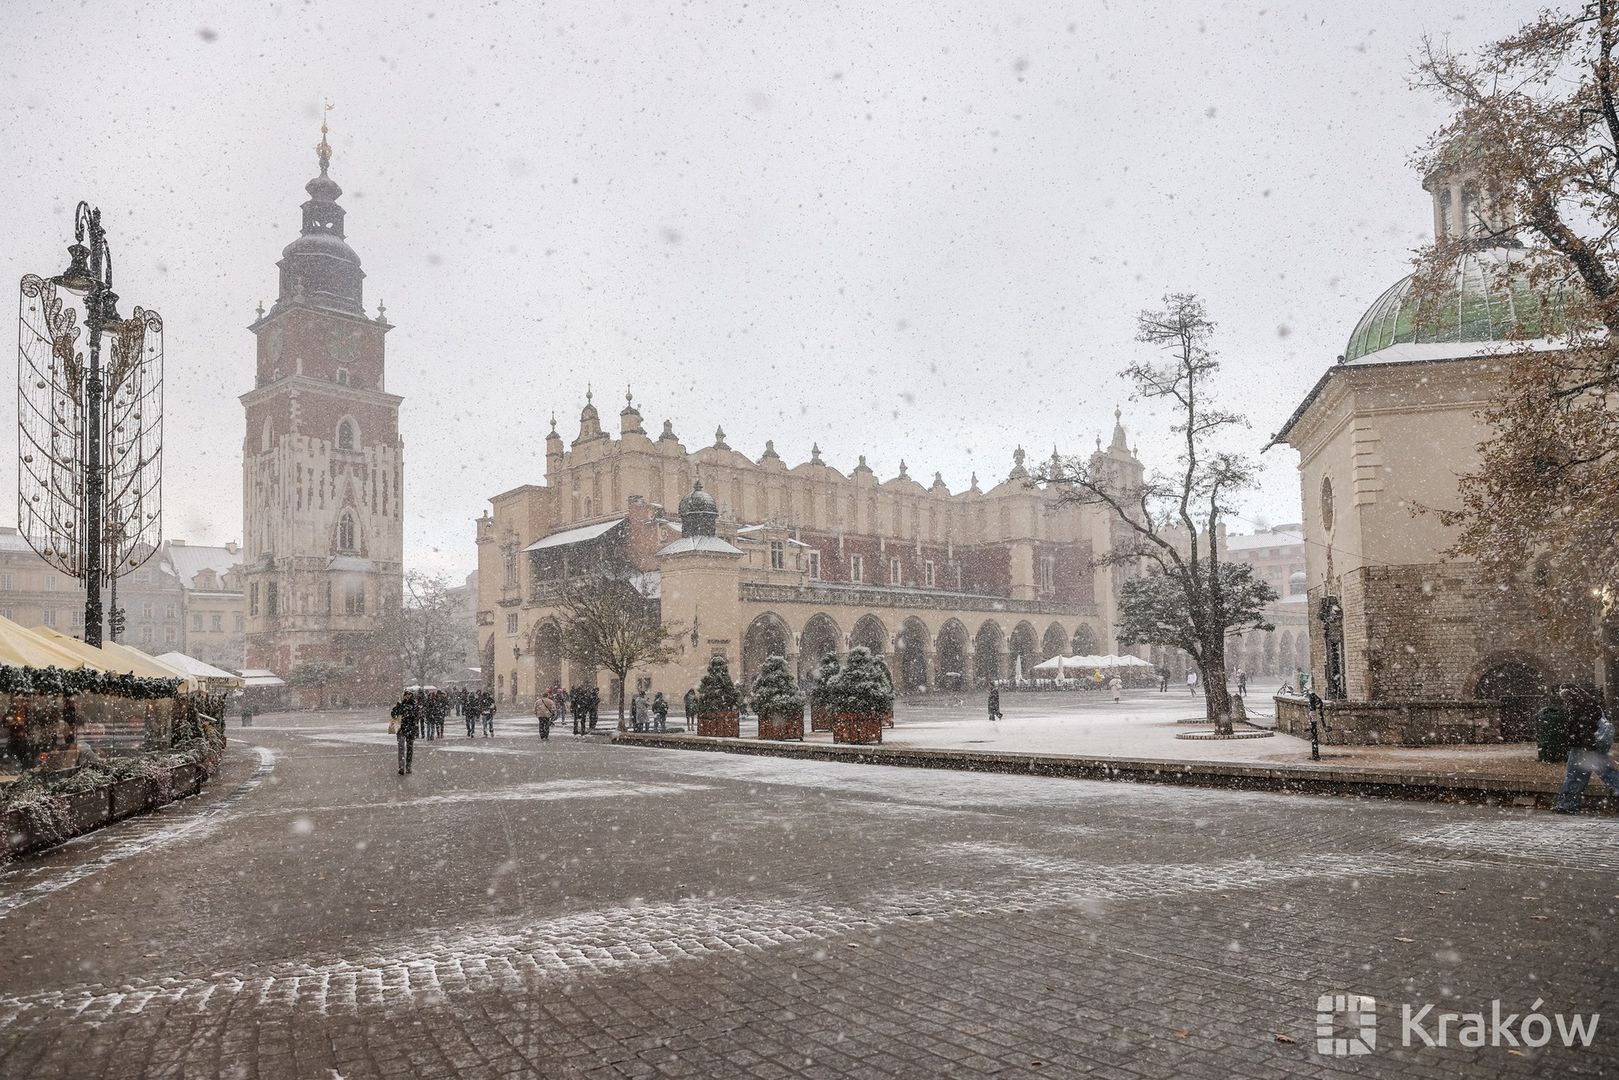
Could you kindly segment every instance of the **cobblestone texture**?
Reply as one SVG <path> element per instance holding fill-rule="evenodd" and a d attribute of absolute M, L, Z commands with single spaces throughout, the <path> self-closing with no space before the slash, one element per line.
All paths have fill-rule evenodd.
<path fill-rule="evenodd" d="M 389 741 L 329 720 L 246 733 L 275 752 L 274 770 L 236 802 L 175 809 L 169 825 L 208 811 L 218 822 L 114 861 L 101 857 L 153 826 L 127 822 L 97 839 L 0 872 L 0 900 L 34 890 L 0 919 L 0 1077 L 834 1077 L 1031 1076 L 1181 1077 L 1605 1075 L 1619 1071 L 1619 1037 L 1602 1024 L 1590 1049 L 1401 1048 L 1395 1008 L 1407 1001 L 1472 1012 L 1499 997 L 1507 1011 L 1613 1012 L 1618 981 L 1611 969 L 1619 842 L 1610 823 L 1494 809 L 1251 794 L 657 751 L 527 734 L 419 745 L 415 774 L 394 775 Z M 1351 1060 L 1319 1056 L 1314 1046 L 1317 998 L 1335 991 L 1372 994 L 1385 1006 L 1376 1053 Z M 232 765 L 239 785 L 257 763 L 240 749 Z"/>

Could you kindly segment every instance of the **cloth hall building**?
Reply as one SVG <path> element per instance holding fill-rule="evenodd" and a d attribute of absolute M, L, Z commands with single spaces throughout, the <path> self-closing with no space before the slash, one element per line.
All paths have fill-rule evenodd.
<path fill-rule="evenodd" d="M 901 688 L 950 687 L 1012 676 L 1053 655 L 1112 651 L 1118 588 L 1129 568 L 1092 568 L 1092 556 L 1112 547 L 1115 524 L 1103 510 L 1057 505 L 1053 493 L 1032 487 L 1020 448 L 1006 477 L 983 491 L 975 477 L 966 491 L 951 492 L 937 472 L 928 486 L 911 477 L 902 461 L 897 476 L 881 480 L 862 458 L 847 474 L 823 461 L 817 445 L 807 461 L 789 467 L 769 442 L 756 460 L 730 447 L 720 429 L 710 445 L 691 451 L 667 423 L 652 437 L 627 394 L 616 437 L 603 429 L 596 405 L 587 402 L 571 445 L 553 427 L 546 439 L 546 481 L 497 494 L 477 525 L 480 645 L 486 678 L 502 701 L 527 704 L 544 686 L 590 684 L 596 675 L 571 669 L 563 657 L 559 582 L 612 560 L 628 565 L 679 636 L 678 654 L 670 664 L 640 673 L 637 681 L 678 701 L 716 653 L 727 656 L 739 681 L 751 680 L 766 656 L 782 654 L 804 679 L 822 656 L 863 644 L 886 657 Z M 1136 482 L 1143 471 L 1119 424 L 1108 447 L 1098 444 L 1095 461 Z M 677 507 L 711 502 L 715 535 L 683 535 Z"/>

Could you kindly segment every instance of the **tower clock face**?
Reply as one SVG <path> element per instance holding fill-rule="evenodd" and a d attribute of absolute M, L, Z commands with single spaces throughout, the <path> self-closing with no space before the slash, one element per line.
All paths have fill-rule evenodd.
<path fill-rule="evenodd" d="M 360 348 L 360 330 L 355 327 L 338 325 L 332 327 L 328 332 L 327 339 L 328 349 L 333 360 L 341 364 L 350 364 L 358 359 Z"/>

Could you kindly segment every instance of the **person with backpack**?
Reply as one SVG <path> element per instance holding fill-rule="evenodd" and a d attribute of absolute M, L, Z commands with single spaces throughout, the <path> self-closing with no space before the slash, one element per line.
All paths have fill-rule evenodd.
<path fill-rule="evenodd" d="M 1581 799 L 1593 774 L 1602 780 L 1614 793 L 1619 794 L 1619 769 L 1609 756 L 1614 742 L 1614 727 L 1611 719 L 1602 709 L 1600 699 L 1587 688 L 1570 686 L 1559 689 L 1559 696 L 1568 718 L 1567 754 L 1565 780 L 1554 807 L 1555 813 L 1577 814 Z"/>
<path fill-rule="evenodd" d="M 663 692 L 659 691 L 654 696 L 650 708 L 653 719 L 653 730 L 659 732 L 667 731 L 668 703 Z"/>
<path fill-rule="evenodd" d="M 557 706 L 556 702 L 550 691 L 545 691 L 536 699 L 534 710 L 538 725 L 541 740 L 548 740 L 550 732 L 554 719 Z"/>

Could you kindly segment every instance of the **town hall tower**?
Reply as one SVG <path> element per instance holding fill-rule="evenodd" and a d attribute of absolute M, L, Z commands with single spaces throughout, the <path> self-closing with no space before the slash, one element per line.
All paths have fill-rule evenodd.
<path fill-rule="evenodd" d="M 255 388 L 241 397 L 246 416 L 243 461 L 245 586 L 247 593 L 247 665 L 287 677 L 306 664 L 336 665 L 346 671 L 340 681 L 300 691 L 300 697 L 378 702 L 397 696 L 400 680 L 394 653 L 380 640 L 387 612 L 400 604 L 402 576 L 402 444 L 397 430 L 401 398 L 385 391 L 385 334 L 391 329 L 380 304 L 375 318 L 364 313 L 360 258 L 346 242 L 340 187 L 328 176 L 332 151 L 324 122 L 318 152 L 319 175 L 306 185 L 301 235 L 282 251 L 277 301 L 250 326 L 257 339 Z"/>

